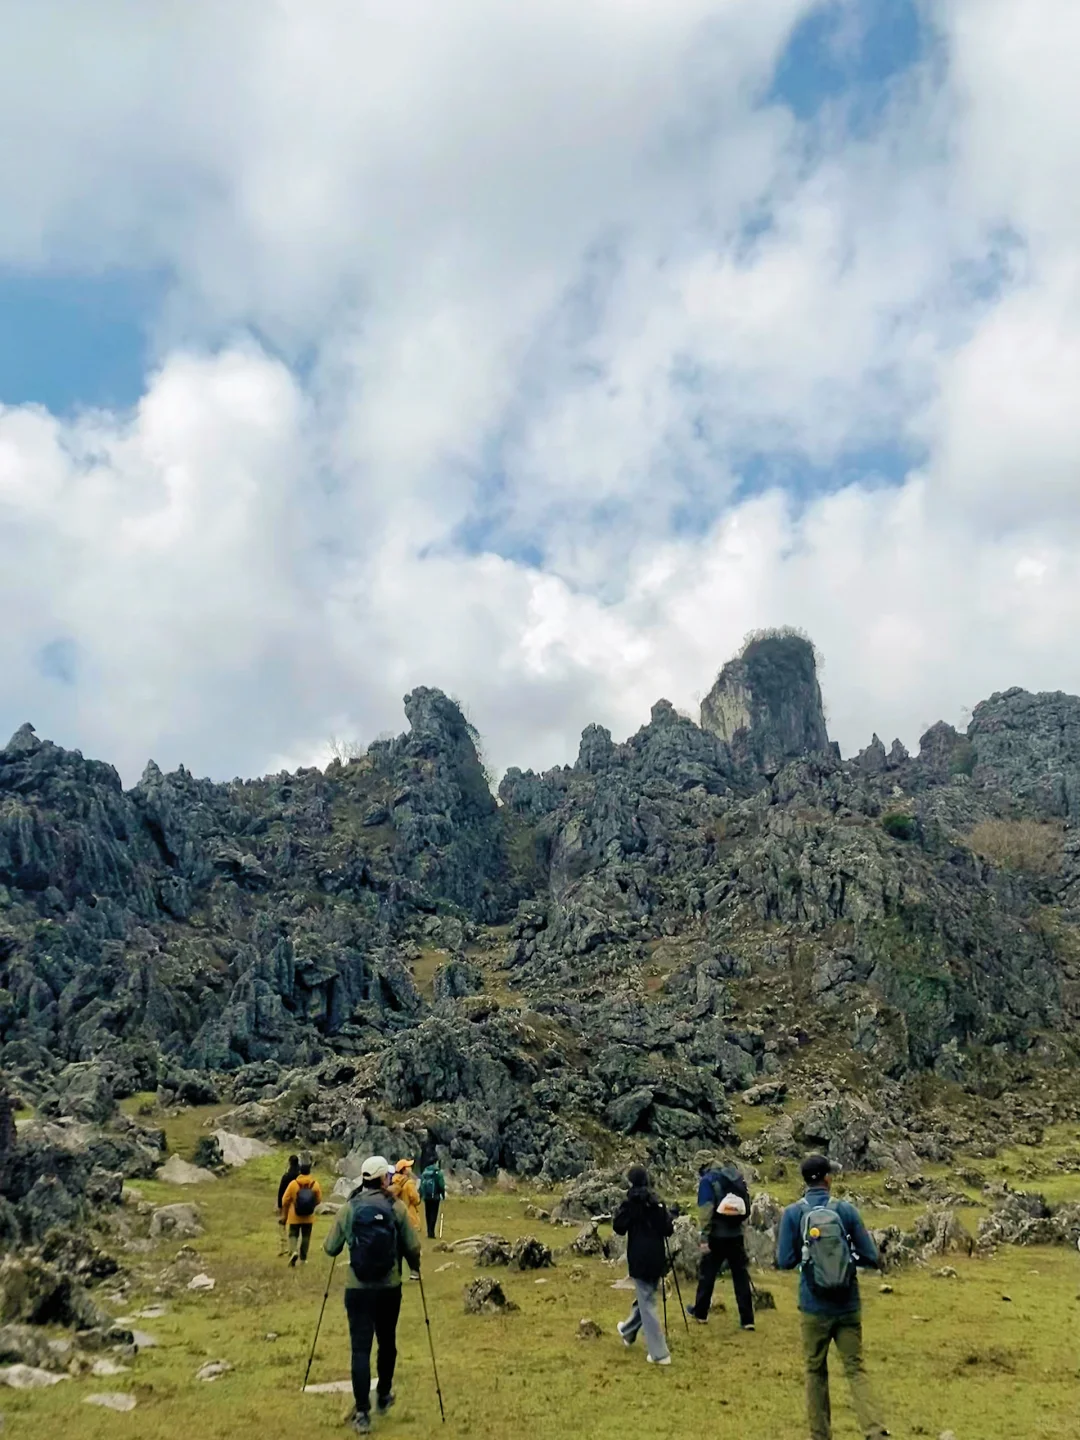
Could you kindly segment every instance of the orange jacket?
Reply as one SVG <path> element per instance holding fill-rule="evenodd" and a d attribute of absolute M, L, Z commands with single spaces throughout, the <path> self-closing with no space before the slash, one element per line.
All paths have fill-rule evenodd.
<path fill-rule="evenodd" d="M 390 1187 L 392 1195 L 405 1205 L 410 1221 L 415 1228 L 420 1229 L 421 1199 L 418 1185 L 411 1171 L 407 1169 L 396 1172 L 392 1178 Z"/>
<path fill-rule="evenodd" d="M 295 1204 L 301 1188 L 309 1187 L 314 1191 L 317 1206 L 322 1203 L 322 1193 L 318 1181 L 310 1174 L 301 1174 L 294 1179 L 286 1189 L 282 1198 L 282 1210 L 285 1214 L 289 1225 L 311 1225 L 314 1221 L 314 1214 L 307 1216 L 296 1215 Z"/>

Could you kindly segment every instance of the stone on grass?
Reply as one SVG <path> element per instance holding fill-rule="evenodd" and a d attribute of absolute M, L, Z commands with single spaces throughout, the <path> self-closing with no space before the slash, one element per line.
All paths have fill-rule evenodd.
<path fill-rule="evenodd" d="M 136 1409 L 137 1400 L 135 1396 L 128 1393 L 121 1393 L 115 1392 L 89 1395 L 83 1398 L 85 1404 L 97 1406 L 119 1413 L 126 1413 Z"/>
<path fill-rule="evenodd" d="M 195 1380 L 208 1383 L 215 1381 L 231 1371 L 232 1367 L 228 1362 L 217 1360 L 203 1365 L 196 1374 Z"/>
<path fill-rule="evenodd" d="M 479 1277 L 464 1288 L 464 1308 L 466 1314 L 498 1313 L 506 1313 L 517 1310 L 518 1306 L 506 1297 L 499 1282 L 487 1277 Z"/>
<path fill-rule="evenodd" d="M 156 1179 L 162 1182 L 177 1185 L 190 1185 L 216 1182 L 218 1177 L 209 1170 L 193 1165 L 174 1154 L 156 1173 Z"/>
<path fill-rule="evenodd" d="M 551 1249 L 533 1236 L 520 1237 L 513 1246 L 511 1258 L 515 1267 L 521 1271 L 551 1268 L 554 1263 Z"/>
<path fill-rule="evenodd" d="M 590 1339 L 602 1337 L 603 1332 L 599 1324 L 591 1319 L 583 1318 L 579 1321 L 578 1334 L 578 1339 Z"/>
<path fill-rule="evenodd" d="M 584 1224 L 569 1247 L 574 1254 L 585 1257 L 599 1256 L 604 1253 L 603 1242 L 599 1234 L 599 1227 L 595 1221 L 589 1221 Z"/>
<path fill-rule="evenodd" d="M 190 1239 L 200 1236 L 204 1233 L 198 1208 L 194 1204 L 177 1203 L 157 1208 L 151 1220 L 150 1231 L 150 1238 Z"/>
<path fill-rule="evenodd" d="M 328 1394 L 352 1394 L 352 1380 L 339 1380 L 339 1381 L 310 1384 L 305 1387 L 304 1393 L 323 1395 Z"/>
<path fill-rule="evenodd" d="M 213 1133 L 219 1147 L 223 1162 L 227 1167 L 240 1167 L 254 1159 L 265 1157 L 273 1153 L 271 1147 L 258 1140 L 219 1129 Z"/>
<path fill-rule="evenodd" d="M 475 1262 L 478 1267 L 487 1268 L 498 1266 L 509 1266 L 513 1257 L 513 1247 L 509 1241 L 498 1235 L 488 1235 L 481 1238 L 475 1252 Z"/>
<path fill-rule="evenodd" d="M 156 1338 L 146 1332 L 138 1330 L 131 1331 L 132 1339 L 131 1343 L 135 1345 L 138 1350 L 157 1348 L 158 1344 Z"/>
<path fill-rule="evenodd" d="M 129 1371 L 129 1367 L 106 1358 L 101 1358 L 93 1362 L 90 1373 L 96 1378 L 110 1378 Z"/>
<path fill-rule="evenodd" d="M 214 1290 L 216 1283 L 214 1279 L 205 1274 L 198 1274 L 189 1281 L 187 1288 L 189 1291 L 200 1292 L 208 1292 Z"/>
<path fill-rule="evenodd" d="M 14 1389 L 23 1390 L 46 1388 L 71 1378 L 65 1375 L 58 1375 L 42 1369 L 22 1364 L 18 1364 L 0 1369 L 0 1382 Z"/>
<path fill-rule="evenodd" d="M 755 1310 L 776 1310 L 776 1305 L 775 1296 L 771 1290 L 759 1288 L 755 1288 L 753 1295 L 753 1302 Z"/>

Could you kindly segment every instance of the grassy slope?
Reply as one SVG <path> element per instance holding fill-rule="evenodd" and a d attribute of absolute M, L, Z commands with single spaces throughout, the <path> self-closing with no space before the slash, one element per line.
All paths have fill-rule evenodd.
<path fill-rule="evenodd" d="M 779 1309 L 761 1315 L 757 1334 L 743 1335 L 734 1326 L 727 1282 L 719 1288 L 730 1309 L 686 1336 L 672 1310 L 673 1367 L 659 1371 L 645 1365 L 641 1347 L 626 1351 L 613 1332 L 628 1297 L 610 1287 L 622 1271 L 596 1261 L 564 1262 L 541 1277 L 502 1272 L 500 1278 L 522 1311 L 506 1317 L 467 1317 L 462 1311 L 461 1287 L 475 1272 L 468 1262 L 437 1253 L 428 1246 L 426 1284 L 448 1416 L 446 1438 L 476 1435 L 532 1440 L 578 1435 L 622 1440 L 627 1427 L 643 1420 L 669 1434 L 708 1434 L 720 1421 L 743 1440 L 772 1440 L 804 1433 L 794 1277 L 769 1275 Z M 146 1440 L 265 1440 L 265 1436 L 340 1434 L 346 1398 L 303 1396 L 299 1390 L 328 1268 L 317 1250 L 305 1273 L 290 1272 L 276 1255 L 278 1233 L 271 1207 L 282 1158 L 276 1155 L 198 1191 L 140 1184 L 148 1201 L 195 1200 L 203 1210 L 208 1232 L 196 1245 L 218 1288 L 212 1295 L 170 1297 L 165 1318 L 137 1323 L 157 1337 L 161 1348 L 141 1353 L 128 1375 L 104 1381 L 85 1379 L 44 1392 L 3 1394 L 9 1432 L 16 1435 L 104 1440 L 127 1434 Z M 985 1262 L 951 1259 L 960 1277 L 949 1281 L 915 1269 L 890 1277 L 895 1293 L 883 1297 L 872 1277 L 864 1286 L 868 1357 L 893 1434 L 934 1436 L 951 1427 L 962 1440 L 1074 1436 L 1080 1258 L 1074 1252 L 1017 1250 Z M 377 1428 L 389 1436 L 428 1436 L 440 1430 L 417 1286 L 409 1285 L 399 1332 L 398 1407 Z M 446 1239 L 491 1229 L 511 1236 L 536 1230 L 550 1244 L 564 1244 L 574 1233 L 523 1220 L 521 1194 L 449 1202 Z M 312 1377 L 314 1382 L 347 1377 L 348 1349 L 340 1277 L 335 1277 Z M 87 1393 L 132 1389 L 140 1402 L 133 1414 L 118 1415 L 82 1404 Z M 181 1153 L 189 1153 L 206 1110 L 171 1124 L 171 1141 Z M 833 1380 L 836 1440 L 851 1440 L 856 1434 L 840 1381 Z M 196 1369 L 214 1358 L 230 1361 L 235 1371 L 213 1385 L 194 1381 Z M 600 1341 L 578 1341 L 578 1320 L 594 1317 L 606 1332 Z M 156 1302 L 153 1264 L 131 1310 Z M 160 1248 L 161 1265 L 171 1258 L 172 1245 Z M 1069 1176 L 1068 1192 L 1075 1197 L 1080 1182 Z M 876 1210 L 872 1224 L 894 1218 Z"/>

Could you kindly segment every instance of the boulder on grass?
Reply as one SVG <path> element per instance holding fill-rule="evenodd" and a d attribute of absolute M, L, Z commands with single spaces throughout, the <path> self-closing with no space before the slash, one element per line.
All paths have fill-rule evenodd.
<path fill-rule="evenodd" d="M 550 1248 L 534 1237 L 526 1236 L 518 1239 L 513 1246 L 511 1259 L 514 1266 L 521 1271 L 551 1268 L 554 1263 L 552 1252 Z"/>
<path fill-rule="evenodd" d="M 0 1322 L 59 1326 L 81 1330 L 110 1327 L 112 1319 L 98 1308 L 87 1293 L 72 1276 L 32 1256 L 7 1256 L 0 1266 Z"/>
<path fill-rule="evenodd" d="M 464 1309 L 466 1314 L 505 1313 L 516 1311 L 519 1307 L 506 1297 L 499 1282 L 488 1277 L 480 1277 L 465 1287 L 464 1298 Z"/>
<path fill-rule="evenodd" d="M 240 1167 L 252 1160 L 273 1154 L 271 1147 L 256 1139 L 231 1133 L 221 1128 L 214 1132 L 214 1138 L 217 1142 L 223 1163 L 230 1167 Z"/>
<path fill-rule="evenodd" d="M 177 1185 L 190 1185 L 216 1182 L 217 1177 L 209 1170 L 195 1166 L 174 1155 L 169 1157 L 168 1161 L 156 1171 L 156 1177 L 160 1182 Z"/>
<path fill-rule="evenodd" d="M 185 1240 L 199 1237 L 204 1233 L 199 1210 L 194 1204 L 178 1203 L 157 1208 L 152 1217 L 150 1227 L 150 1239 L 164 1238 Z"/>

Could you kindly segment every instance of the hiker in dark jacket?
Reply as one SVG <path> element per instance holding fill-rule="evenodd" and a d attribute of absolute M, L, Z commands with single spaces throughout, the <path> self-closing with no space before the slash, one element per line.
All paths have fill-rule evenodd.
<path fill-rule="evenodd" d="M 636 1297 L 628 1319 L 618 1324 L 617 1329 L 625 1345 L 632 1346 L 640 1330 L 644 1330 L 647 1358 L 650 1363 L 670 1366 L 671 1360 L 657 1306 L 658 1290 L 668 1268 L 666 1239 L 673 1234 L 673 1221 L 666 1207 L 650 1188 L 648 1173 L 642 1166 L 635 1166 L 628 1172 L 629 1190 L 612 1221 L 615 1234 L 626 1235 L 628 1272 L 635 1285 Z"/>
<path fill-rule="evenodd" d="M 721 1167 L 705 1168 L 700 1175 L 697 1199 L 701 1229 L 701 1258 L 696 1298 L 686 1313 L 700 1323 L 707 1323 L 717 1276 L 725 1263 L 729 1266 L 742 1330 L 755 1329 L 752 1291 L 743 1232 L 743 1227 L 750 1208 L 750 1195 L 744 1178 L 735 1165 L 728 1164 Z"/>
<path fill-rule="evenodd" d="M 444 1174 L 437 1159 L 422 1171 L 419 1181 L 419 1193 L 424 1205 L 428 1239 L 435 1239 L 440 1208 L 446 1196 L 446 1183 Z"/>
<path fill-rule="evenodd" d="M 807 1157 L 800 1168 L 807 1188 L 803 1199 L 787 1207 L 781 1219 L 777 1249 L 777 1267 L 786 1270 L 801 1268 L 799 1295 L 806 1376 L 807 1406 L 811 1440 L 831 1440 L 831 1416 L 827 1361 L 830 1344 L 835 1343 L 848 1378 L 859 1427 L 866 1440 L 879 1440 L 889 1434 L 881 1422 L 879 1409 L 863 1367 L 861 1308 L 856 1267 L 880 1268 L 879 1253 L 856 1208 L 848 1202 L 831 1199 L 832 1174 L 829 1159 L 817 1154 Z"/>
<path fill-rule="evenodd" d="M 299 1157 L 294 1153 L 288 1157 L 288 1168 L 281 1178 L 279 1184 L 277 1198 L 278 1224 L 280 1228 L 279 1243 L 279 1255 L 285 1255 L 288 1251 L 287 1228 L 287 1213 L 283 1205 L 283 1200 L 286 1190 L 299 1173 Z"/>
<path fill-rule="evenodd" d="M 370 1432 L 370 1376 L 372 1343 L 377 1340 L 377 1413 L 384 1414 L 396 1402 L 392 1387 L 397 1358 L 396 1331 L 402 1299 L 402 1257 L 417 1274 L 421 1259 L 418 1239 L 404 1205 L 389 1194 L 391 1166 L 381 1155 L 368 1158 L 361 1168 L 361 1184 L 340 1212 L 323 1249 L 332 1257 L 348 1247 L 350 1260 L 345 1283 L 345 1303 L 351 1339 L 351 1372 L 355 1409 L 352 1425 L 357 1434 Z"/>

